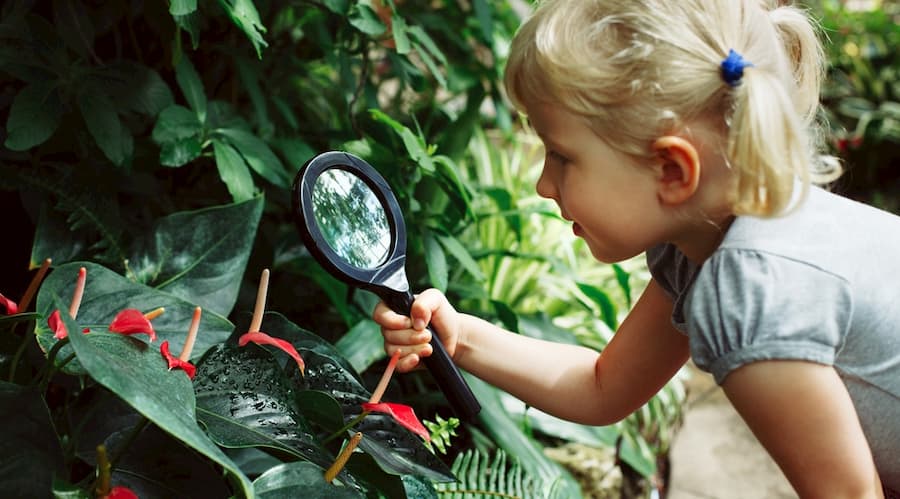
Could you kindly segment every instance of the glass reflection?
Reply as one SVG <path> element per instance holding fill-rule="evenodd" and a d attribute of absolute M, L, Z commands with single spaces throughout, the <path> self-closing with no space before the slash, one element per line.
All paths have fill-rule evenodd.
<path fill-rule="evenodd" d="M 345 170 L 333 168 L 321 173 L 316 180 L 312 193 L 314 218 L 327 243 L 336 254 L 355 267 L 367 269 L 375 268 L 386 259 L 390 247 L 391 237 L 388 221 L 383 207 L 373 191 L 357 176 Z"/>

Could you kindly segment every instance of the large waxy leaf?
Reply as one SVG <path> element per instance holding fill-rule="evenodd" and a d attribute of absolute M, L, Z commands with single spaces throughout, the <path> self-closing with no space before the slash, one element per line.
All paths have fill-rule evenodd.
<path fill-rule="evenodd" d="M 255 186 L 248 167 L 240 153 L 230 144 L 222 140 L 213 140 L 213 149 L 216 165 L 221 179 L 225 184 L 232 198 L 236 202 L 246 201 L 255 195 Z"/>
<path fill-rule="evenodd" d="M 7 450 L 0 454 L 0 497 L 43 497 L 51 487 L 53 476 L 61 474 L 63 463 L 63 454 L 52 423 L 48 409 L 37 389 L 4 382 L 0 382 L 0 441 Z"/>
<path fill-rule="evenodd" d="M 234 306 L 242 278 L 252 247 L 263 206 L 263 198 L 258 197 L 245 202 L 174 214 L 161 219 L 129 261 L 129 268 L 139 281 L 160 290 L 190 301 L 209 311 L 227 316 Z"/>
<path fill-rule="evenodd" d="M 452 481 L 456 479 L 446 465 L 425 447 L 420 438 L 401 426 L 388 415 L 370 413 L 351 430 L 362 432 L 364 436 L 359 444 L 359 448 L 371 455 L 385 472 L 399 475 L 412 474 L 425 477 L 436 482 Z M 335 359 L 308 349 L 298 349 L 306 362 L 306 373 L 304 380 L 311 389 L 323 391 L 329 393 L 340 403 L 346 420 L 350 420 L 362 413 L 361 404 L 368 401 L 370 394 L 356 379 L 352 374 L 344 369 Z"/>
<path fill-rule="evenodd" d="M 268 447 L 327 468 L 334 458 L 322 447 L 303 416 L 299 412 L 294 397 L 293 386 L 273 356 L 265 350 L 255 345 L 243 347 L 226 344 L 211 349 L 200 363 L 195 379 L 199 419 L 216 442 L 225 447 Z"/>
<path fill-rule="evenodd" d="M 236 479 L 245 496 L 252 497 L 252 485 L 249 480 L 241 471 L 203 431 L 196 422 L 194 390 L 190 380 L 181 370 L 169 371 L 158 349 L 134 338 L 119 335 L 95 332 L 88 334 L 71 334 L 70 340 L 80 362 L 90 377 L 116 394 L 152 422 L 188 446 L 219 464 Z M 68 330 L 77 332 L 78 326 L 67 313 L 62 313 L 62 318 Z M 54 304 L 57 308 L 62 305 L 57 297 Z"/>
<path fill-rule="evenodd" d="M 311 463 L 305 462 L 295 462 L 277 466 L 267 471 L 254 481 L 253 485 L 256 496 L 261 499 L 293 499 L 300 497 L 307 499 L 358 499 L 366 496 L 354 489 L 325 482 L 323 469 Z"/>
<path fill-rule="evenodd" d="M 163 341 L 169 341 L 172 352 L 181 352 L 196 304 L 127 279 L 102 266 L 86 262 L 72 262 L 55 269 L 46 279 L 41 287 L 37 300 L 36 311 L 46 318 L 57 308 L 54 297 L 64 297 L 66 310 L 73 294 L 79 268 L 84 267 L 87 272 L 85 292 L 77 317 L 78 328 L 68 330 L 80 332 L 85 327 L 95 331 L 105 331 L 117 313 L 126 308 L 134 308 L 147 312 L 159 307 L 165 307 L 165 312 L 151 322 L 159 338 L 153 347 L 158 353 L 158 345 Z M 228 337 L 234 327 L 226 318 L 211 311 L 203 312 L 193 354 L 195 359 L 213 345 L 220 343 Z M 57 342 L 45 320 L 36 321 L 35 332 L 39 343 L 46 352 Z M 61 358 L 71 353 L 71 346 L 65 346 L 60 353 Z M 69 372 L 79 372 L 76 365 L 70 366 Z"/>
<path fill-rule="evenodd" d="M 334 347 L 314 334 L 297 326 L 279 314 L 269 313 L 264 316 L 261 329 L 271 335 L 291 342 L 298 350 L 306 363 L 306 372 L 302 382 L 306 389 L 328 393 L 340 406 L 346 423 L 362 413 L 362 403 L 367 402 L 372 394 L 362 384 L 356 372 Z M 385 472 L 398 475 L 413 474 L 437 481 L 451 481 L 455 479 L 447 466 L 424 446 L 420 438 L 401 426 L 388 415 L 371 413 L 350 431 L 361 431 L 364 436 L 358 447 L 371 455 Z M 291 361 L 283 354 L 283 364 L 290 366 Z"/>

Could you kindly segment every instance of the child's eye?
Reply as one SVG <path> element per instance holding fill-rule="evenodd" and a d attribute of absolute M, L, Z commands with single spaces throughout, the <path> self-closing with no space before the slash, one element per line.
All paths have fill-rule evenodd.
<path fill-rule="evenodd" d="M 547 155 L 549 161 L 560 165 L 564 165 L 569 162 L 568 158 L 554 151 L 550 150 Z"/>

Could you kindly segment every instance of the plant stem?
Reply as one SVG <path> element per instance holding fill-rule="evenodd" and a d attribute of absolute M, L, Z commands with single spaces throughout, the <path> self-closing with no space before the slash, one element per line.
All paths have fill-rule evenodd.
<path fill-rule="evenodd" d="M 254 311 L 248 332 L 259 332 L 265 307 L 269 277 L 269 269 L 264 269 L 261 274 L 261 276 Z"/>
<path fill-rule="evenodd" d="M 370 412 L 365 410 L 351 420 L 337 431 L 327 437 L 323 440 L 323 444 L 326 444 L 341 436 L 349 429 L 353 427 L 364 419 Z"/>
<path fill-rule="evenodd" d="M 361 432 L 356 432 L 350 439 L 337 457 L 335 461 L 324 474 L 324 480 L 330 484 L 343 468 L 351 455 L 361 440 L 363 435 Z"/>
<path fill-rule="evenodd" d="M 25 350 L 30 343 L 34 336 L 33 328 L 26 331 L 22 341 L 15 353 L 11 362 L 10 369 L 10 373 L 8 379 L 9 382 L 14 382 L 15 375 L 18 363 Z"/>

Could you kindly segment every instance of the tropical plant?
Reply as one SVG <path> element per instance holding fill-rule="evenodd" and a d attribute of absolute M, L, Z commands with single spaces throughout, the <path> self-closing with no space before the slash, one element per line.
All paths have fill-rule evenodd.
<path fill-rule="evenodd" d="M 481 127 L 515 129 L 498 87 L 505 48 L 520 19 L 509 2 L 395 2 L 390 0 L 256 1 L 89 2 L 12 0 L 0 6 L 0 186 L 11 229 L 7 249 L 22 258 L 4 267 L 3 294 L 24 296 L 0 320 L 0 370 L 4 441 L 24 452 L 3 457 L 1 488 L 4 496 L 104 496 L 127 486 L 144 497 L 263 496 L 318 490 L 351 496 L 432 497 L 438 483 L 453 479 L 450 462 L 469 470 L 502 468 L 487 458 L 471 462 L 472 450 L 517 458 L 507 464 L 538 497 L 574 497 L 579 493 L 572 477 L 542 454 L 542 446 L 507 409 L 504 395 L 469 377 L 485 412 L 478 423 L 447 426 L 451 413 L 426 372 L 394 378 L 386 397 L 413 405 L 448 453 L 435 454 L 391 417 L 362 408 L 387 362 L 371 312 L 375 298 L 332 279 L 307 253 L 293 227 L 289 184 L 302 164 L 317 152 L 341 148 L 365 158 L 389 180 L 406 216 L 409 238 L 409 275 L 415 290 L 434 285 L 488 317 L 525 324 L 535 308 L 525 288 L 511 295 L 483 291 L 506 263 L 491 256 L 510 249 L 499 237 L 476 243 L 470 228 L 529 219 L 532 208 L 513 203 L 497 211 L 475 203 L 474 194 L 502 203 L 503 191 L 479 188 L 463 166 L 479 163 L 468 144 Z M 575 300 L 609 325 L 616 317 L 592 289 Z M 607 270 L 604 279 L 579 278 L 617 297 L 627 269 Z M 364 436 L 332 485 L 324 474 L 358 433 Z M 559 256 L 534 246 L 534 257 L 516 260 L 555 263 Z M 74 311 L 70 300 L 85 268 L 83 303 Z M 256 291 L 261 269 L 273 271 L 265 298 Z M 302 377 L 296 359 L 281 351 L 295 349 L 306 370 Z M 193 349 L 183 347 L 189 329 L 197 333 Z M 647 452 L 637 452 L 632 463 L 649 462 Z M 249 313 L 262 301 L 272 313 Z"/>
<path fill-rule="evenodd" d="M 827 117 L 832 126 L 831 144 L 834 151 L 844 160 L 847 171 L 838 184 L 839 191 L 862 201 L 876 204 L 900 214 L 900 146 L 900 65 L 900 57 L 896 48 L 900 45 L 900 3 L 893 1 L 874 2 L 866 9 L 851 9 L 845 2 L 823 1 L 817 7 L 829 39 L 827 45 L 830 65 L 823 98 Z"/>

